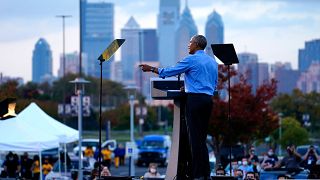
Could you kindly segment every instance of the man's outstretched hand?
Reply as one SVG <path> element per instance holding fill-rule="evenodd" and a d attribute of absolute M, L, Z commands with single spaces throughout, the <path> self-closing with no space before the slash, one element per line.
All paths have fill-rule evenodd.
<path fill-rule="evenodd" d="M 147 72 L 151 71 L 151 69 L 152 67 L 146 64 L 140 64 L 139 66 L 143 72 Z"/>

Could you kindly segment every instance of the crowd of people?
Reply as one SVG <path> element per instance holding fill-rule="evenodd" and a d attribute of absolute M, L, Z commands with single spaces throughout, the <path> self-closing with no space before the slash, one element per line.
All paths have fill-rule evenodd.
<path fill-rule="evenodd" d="M 229 163 L 226 168 L 218 167 L 213 175 L 220 176 L 232 175 L 236 177 L 240 180 L 241 179 L 255 180 L 259 179 L 259 173 L 262 171 L 267 171 L 273 169 L 285 168 L 287 171 L 287 173 L 278 175 L 278 179 L 287 179 L 295 175 L 301 171 L 301 168 L 308 169 L 310 173 L 309 176 L 311 178 L 320 178 L 318 172 L 314 170 L 315 166 L 320 163 L 320 157 L 317 152 L 314 146 L 311 145 L 308 149 L 306 153 L 302 155 L 297 152 L 294 145 L 290 145 L 286 147 L 287 154 L 280 160 L 271 147 L 267 153 L 263 154 L 263 158 L 259 160 L 254 147 L 252 146 L 249 150 L 248 155 L 243 157 L 241 161 L 234 159 L 231 163 L 231 168 Z"/>
<path fill-rule="evenodd" d="M 38 180 L 40 177 L 40 159 L 38 155 L 34 155 L 33 159 L 29 158 L 29 156 L 27 152 L 26 152 L 20 157 L 16 154 L 12 152 L 9 152 L 6 156 L 4 161 L 2 165 L 3 170 L 1 171 L 0 178 L 16 178 L 33 179 Z M 45 158 L 43 163 L 42 166 L 42 172 L 44 178 L 52 169 L 52 165 L 49 162 L 47 158 Z"/>

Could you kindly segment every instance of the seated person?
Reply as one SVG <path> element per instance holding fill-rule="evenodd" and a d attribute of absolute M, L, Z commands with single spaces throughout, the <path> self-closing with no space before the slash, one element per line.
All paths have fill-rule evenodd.
<path fill-rule="evenodd" d="M 255 173 L 253 172 L 247 172 L 246 177 L 245 179 L 248 180 L 256 180 Z"/>
<path fill-rule="evenodd" d="M 159 178 L 161 177 L 160 173 L 157 172 L 157 164 L 155 163 L 151 163 L 149 164 L 148 173 L 147 171 L 144 175 L 144 178 Z"/>
<path fill-rule="evenodd" d="M 278 158 L 276 154 L 275 156 L 273 149 L 271 147 L 266 155 L 264 155 L 264 158 L 261 163 L 261 166 L 263 169 L 267 169 L 274 168 L 277 162 L 278 162 Z"/>
<path fill-rule="evenodd" d="M 225 174 L 226 174 L 224 169 L 222 168 L 218 168 L 216 171 L 216 176 L 225 176 Z"/>
<path fill-rule="evenodd" d="M 242 165 L 240 165 L 238 169 L 241 169 L 243 171 L 243 175 L 245 176 L 247 172 L 254 172 L 253 166 L 248 164 L 248 162 L 247 158 L 242 158 Z"/>
<path fill-rule="evenodd" d="M 290 178 L 286 175 L 280 174 L 282 175 L 278 175 L 277 180 L 289 179 Z"/>
<path fill-rule="evenodd" d="M 304 167 L 310 170 L 315 166 L 317 161 L 320 160 L 320 156 L 317 153 L 313 145 L 311 145 L 308 149 L 308 150 L 304 156 L 302 158 Z"/>
<path fill-rule="evenodd" d="M 283 158 L 280 162 L 277 163 L 275 167 L 277 168 L 284 167 L 288 169 L 299 169 L 300 167 L 299 165 L 301 161 L 301 155 L 295 151 L 295 147 L 294 145 L 291 145 L 287 146 L 287 156 Z"/>
<path fill-rule="evenodd" d="M 237 169 L 235 173 L 235 177 L 239 180 L 242 180 L 243 178 L 243 171 L 241 169 Z"/>

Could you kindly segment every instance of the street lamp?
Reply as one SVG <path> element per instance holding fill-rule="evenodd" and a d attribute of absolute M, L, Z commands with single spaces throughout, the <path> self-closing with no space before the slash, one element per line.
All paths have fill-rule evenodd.
<path fill-rule="evenodd" d="M 133 152 L 135 147 L 134 134 L 134 103 L 136 91 L 136 87 L 132 86 L 128 86 L 124 89 L 126 89 L 128 93 L 129 102 L 130 106 L 130 137 L 131 147 L 133 147 L 132 151 L 133 149 Z M 134 176 L 135 175 L 135 171 L 134 162 L 133 157 L 132 159 L 133 153 L 129 158 L 130 165 L 129 166 L 129 174 L 130 176 Z"/>
<path fill-rule="evenodd" d="M 74 80 L 69 82 L 75 84 L 75 93 L 78 97 L 78 122 L 79 140 L 79 166 L 78 175 L 78 179 L 83 179 L 83 174 L 82 169 L 83 171 L 82 153 L 82 107 L 82 97 L 84 93 L 84 85 L 90 83 L 90 82 L 85 80 L 82 78 L 77 78 Z"/>
<path fill-rule="evenodd" d="M 64 78 L 66 73 L 65 72 L 66 61 L 65 58 L 65 18 L 69 18 L 73 16 L 70 15 L 59 15 L 55 16 L 58 18 L 62 18 L 62 26 L 63 34 L 62 39 L 63 41 L 62 46 L 63 44 L 62 49 L 63 50 L 62 57 L 62 77 Z M 63 116 L 63 121 L 65 124 L 65 88 L 63 88 L 63 110 L 62 114 L 63 112 L 62 118 Z"/>

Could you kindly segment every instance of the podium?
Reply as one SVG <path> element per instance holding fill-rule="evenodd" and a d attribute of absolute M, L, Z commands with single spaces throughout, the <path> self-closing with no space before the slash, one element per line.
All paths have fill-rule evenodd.
<path fill-rule="evenodd" d="M 185 100 L 186 94 L 179 89 L 184 86 L 184 81 L 176 78 L 168 78 L 164 79 L 158 78 L 151 78 L 151 98 L 158 100 L 174 100 L 174 118 L 173 122 L 172 143 L 171 147 L 169 160 L 166 172 L 165 180 L 170 180 L 174 179 L 179 180 L 185 179 L 186 174 L 192 172 L 187 170 L 187 161 L 190 159 L 187 153 L 186 149 L 188 149 L 188 137 L 186 129 L 185 114 Z"/>

